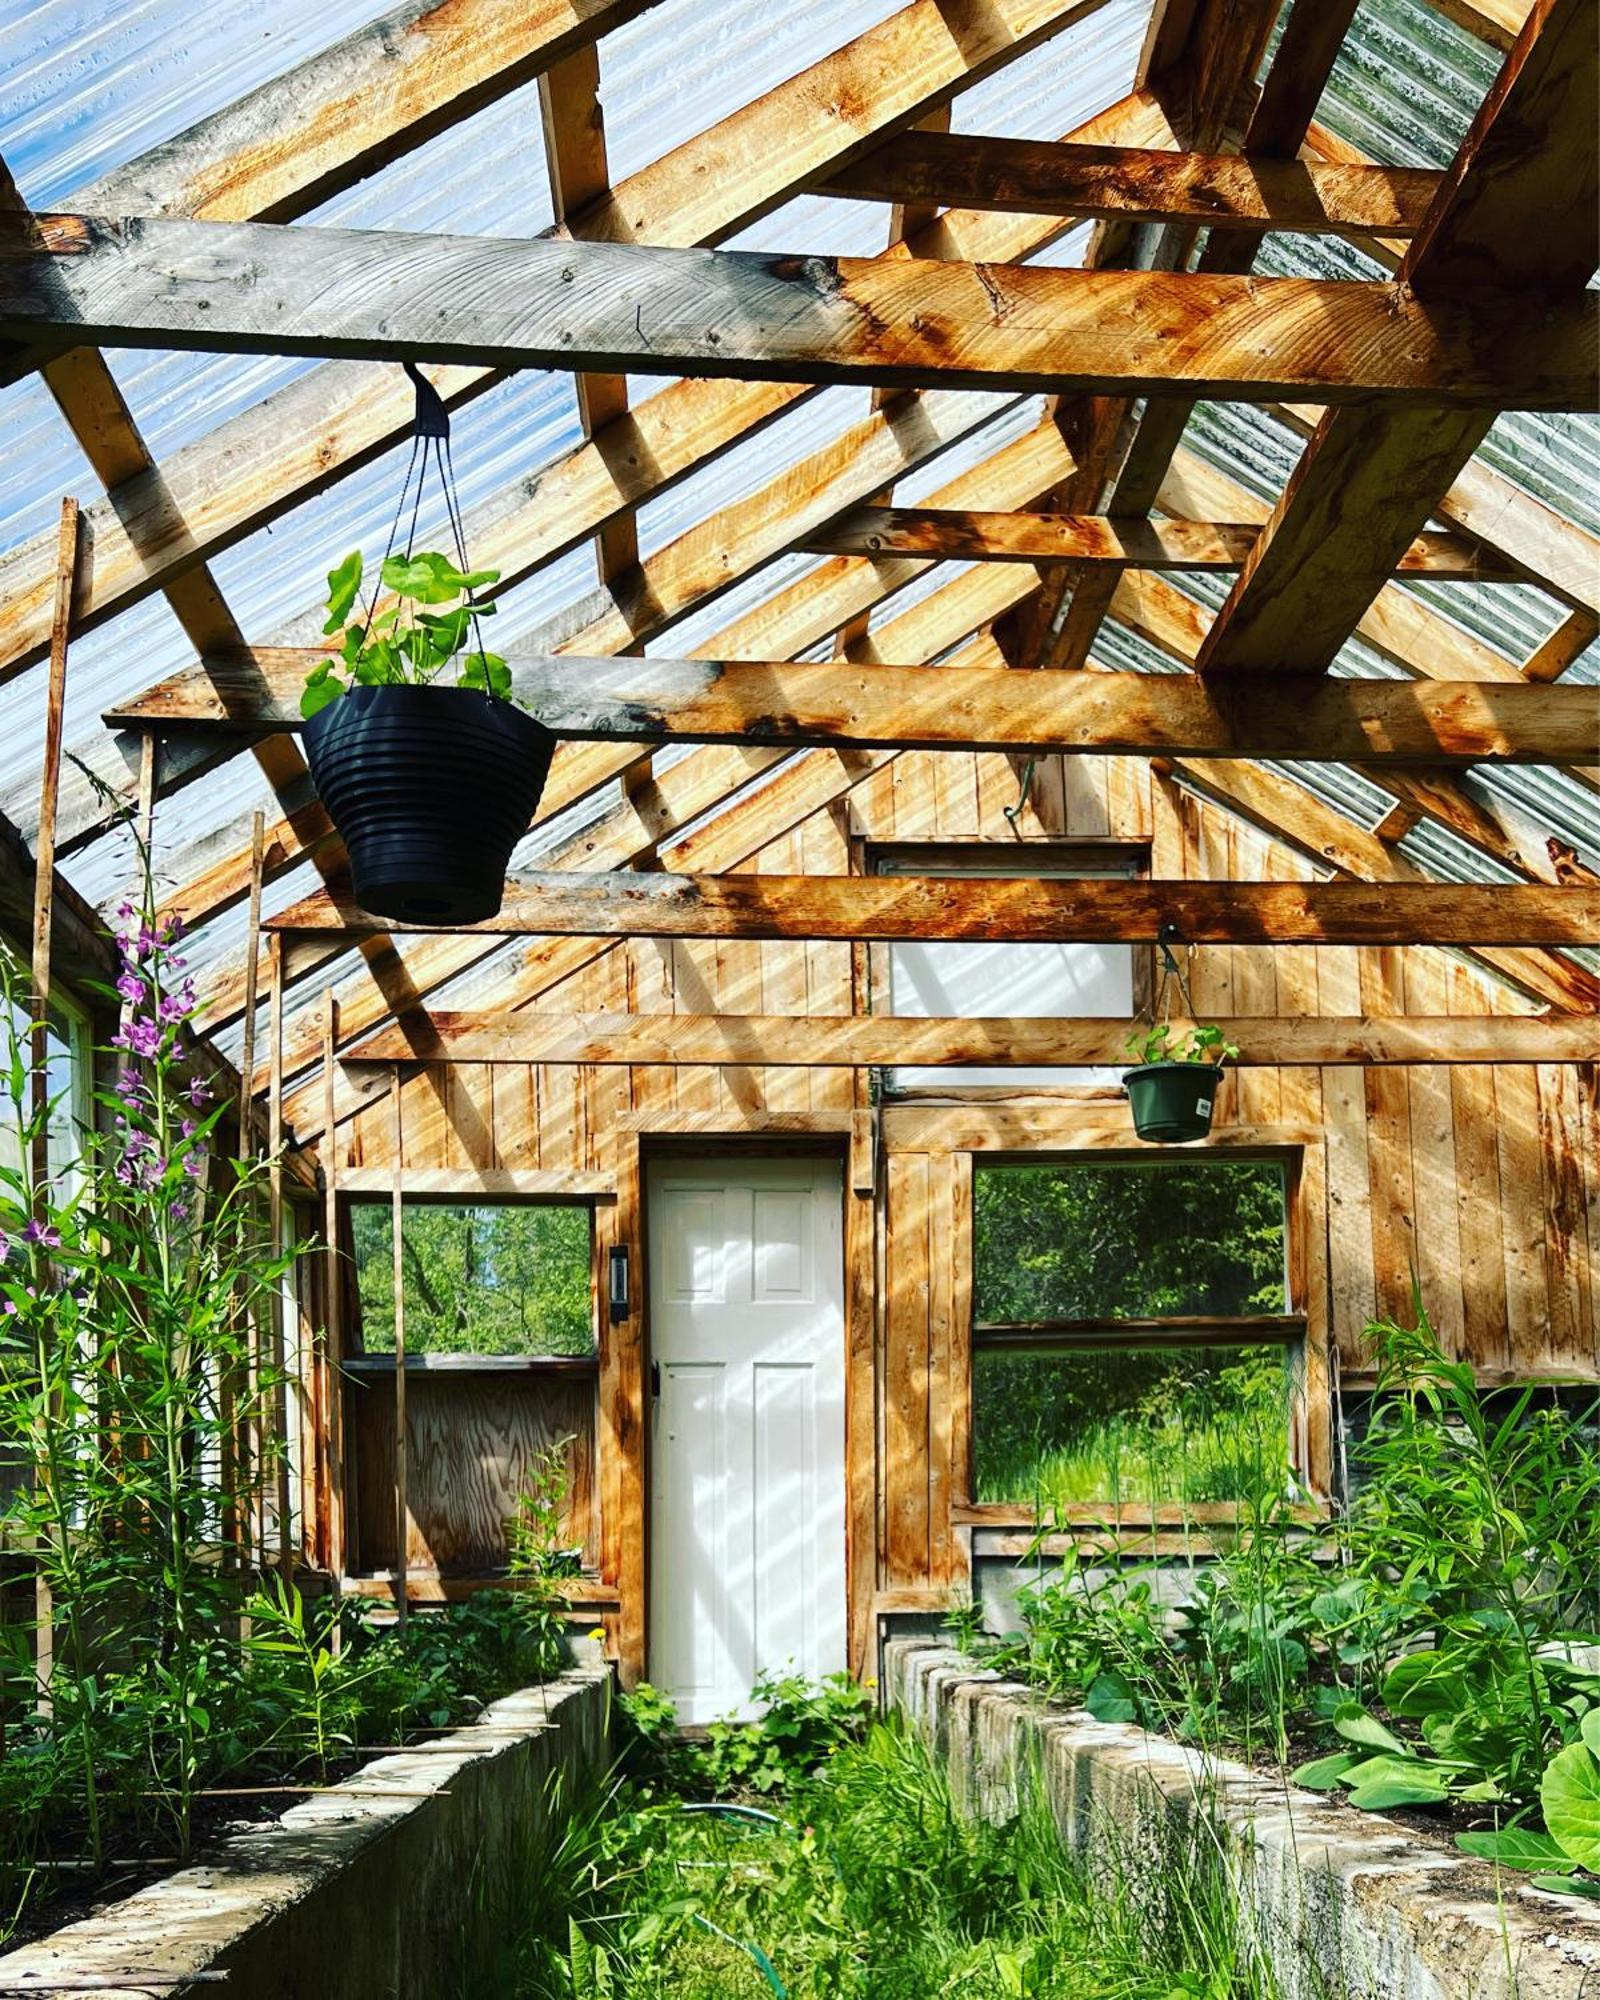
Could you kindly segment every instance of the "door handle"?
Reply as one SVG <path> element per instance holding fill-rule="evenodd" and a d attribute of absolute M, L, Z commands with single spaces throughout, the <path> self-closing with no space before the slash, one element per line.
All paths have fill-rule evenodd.
<path fill-rule="evenodd" d="M 650 1365 L 651 1389 L 652 1398 L 659 1399 L 661 1392 L 661 1374 L 659 1361 L 653 1360 Z"/>

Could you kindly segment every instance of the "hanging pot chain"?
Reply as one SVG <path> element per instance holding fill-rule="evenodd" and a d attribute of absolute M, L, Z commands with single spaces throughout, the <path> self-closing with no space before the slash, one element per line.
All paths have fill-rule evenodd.
<path fill-rule="evenodd" d="M 383 556 L 366 602 L 367 624 L 375 614 L 382 567 L 393 554 L 409 498 L 410 510 L 402 553 L 408 558 L 413 554 L 430 457 L 437 472 L 446 507 L 456 565 L 462 574 L 469 574 L 463 522 L 451 450 L 451 427 L 448 409 L 435 387 L 412 361 L 406 359 L 401 365 L 415 392 L 415 409 L 409 454 Z M 469 594 L 466 601 L 470 625 L 480 653 L 486 651 L 476 608 Z"/>

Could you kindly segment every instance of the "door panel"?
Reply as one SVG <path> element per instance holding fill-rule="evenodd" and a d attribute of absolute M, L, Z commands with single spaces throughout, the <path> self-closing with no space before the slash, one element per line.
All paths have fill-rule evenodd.
<path fill-rule="evenodd" d="M 660 1382 L 653 1418 L 649 1677 L 673 1697 L 686 1723 L 748 1710 L 749 1689 L 760 1671 L 827 1674 L 846 1662 L 842 1175 L 833 1162 L 735 1159 L 731 1162 L 662 1162 L 649 1183 L 650 1343 Z"/>

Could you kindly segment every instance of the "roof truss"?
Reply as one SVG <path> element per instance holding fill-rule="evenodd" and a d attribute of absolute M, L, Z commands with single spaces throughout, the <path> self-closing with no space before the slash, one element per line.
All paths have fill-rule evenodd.
<path fill-rule="evenodd" d="M 917 401 L 911 423 L 951 436 L 964 387 L 1050 387 L 1114 399 L 1173 387 L 1322 407 L 1384 397 L 1394 415 L 1408 397 L 1500 407 L 1587 404 L 1592 392 L 1582 303 L 1557 302 L 1537 327 L 1482 289 L 1416 310 L 1403 287 L 1237 280 L 1264 229 L 1418 239 L 1402 278 L 1423 259 L 1430 203 L 1460 199 L 1461 180 L 1336 157 L 1295 162 L 1349 9 L 1298 6 L 1258 99 L 1251 81 L 1276 4 L 1156 6 L 1136 95 L 1058 146 L 923 131 L 959 89 L 1095 10 L 1066 0 L 1005 0 L 981 11 L 953 50 L 942 10 L 922 0 L 617 189 L 609 187 L 594 41 L 645 1 L 580 9 L 543 5 L 490 33 L 504 0 L 453 9 L 463 40 L 431 51 L 415 30 L 426 9 L 397 9 L 385 22 L 402 65 L 332 101 L 364 57 L 362 37 L 81 193 L 82 211 L 171 219 L 141 229 L 131 252 L 116 231 L 11 226 L 4 325 L 36 339 L 201 340 L 174 308 L 172 242 L 255 246 L 263 279 L 204 331 L 225 344 L 280 342 L 302 258 L 355 253 L 341 232 L 278 228 L 457 118 L 539 74 L 559 228 L 543 243 L 505 246 L 516 308 L 445 349 L 403 325 L 397 345 L 355 296 L 331 333 L 327 294 L 307 308 L 313 352 L 431 353 L 455 403 L 481 391 L 492 369 L 548 351 L 579 368 L 586 442 L 475 523 L 517 580 L 594 535 L 606 601 L 528 667 L 552 721 L 575 737 L 558 758 L 550 811 L 615 783 L 634 787 L 587 849 L 612 865 L 654 856 L 662 838 L 714 806 L 728 806 L 705 865 L 725 867 L 773 820 L 768 790 L 739 796 L 787 747 L 811 745 L 779 778 L 797 804 L 838 794 L 902 745 L 1140 751 L 1305 848 L 1305 808 L 1246 759 L 1319 755 L 1381 768 L 1402 808 L 1474 835 L 1487 853 L 1509 837 L 1449 779 L 1410 767 L 1486 756 L 1582 764 L 1596 734 L 1581 689 L 1542 687 L 1595 635 L 1593 551 L 1526 495 L 1487 495 L 1495 475 L 1467 464 L 1452 516 L 1434 495 L 1386 551 L 1387 574 L 1497 580 L 1532 575 L 1570 606 L 1566 622 L 1524 667 L 1427 682 L 1336 682 L 1289 701 L 1238 706 L 1175 677 L 1019 675 L 1015 692 L 991 652 L 933 675 L 910 670 L 957 639 L 933 637 L 938 622 L 908 614 L 907 639 L 886 651 L 863 634 L 864 600 L 974 554 L 1007 567 L 972 573 L 944 630 L 982 631 L 995 618 L 1069 621 L 1048 646 L 1012 656 L 1079 664 L 1134 568 L 1240 567 L 1235 604 L 1248 593 L 1279 531 L 1241 513 L 1175 510 L 1167 502 L 1182 395 L 1152 405 L 1122 480 L 1105 487 L 1119 423 L 1087 407 L 1055 429 L 1050 476 L 985 490 L 981 467 L 931 510 L 871 506 L 916 461 L 903 404 L 889 403 L 803 495 L 742 512 L 750 532 L 733 574 L 805 547 L 832 559 L 819 574 L 824 609 L 783 629 L 782 592 L 717 659 L 596 666 L 707 603 L 728 584 L 711 559 L 730 521 L 635 568 L 634 508 L 810 394 L 810 379 L 939 392 Z M 111 487 L 82 607 L 102 619 L 154 589 L 167 588 L 204 665 L 112 719 L 232 728 L 166 746 L 165 786 L 255 743 L 284 816 L 267 838 L 267 873 L 312 859 L 340 894 L 342 858 L 282 722 L 295 662 L 260 650 L 241 683 L 242 637 L 202 563 L 206 556 L 346 474 L 403 429 L 410 401 L 383 369 L 313 370 L 282 399 L 157 472 L 92 349 L 57 353 L 47 376 Z M 1523 33 L 1468 153 L 1511 100 L 1553 135 L 1593 93 L 1583 51 L 1563 37 L 1575 0 L 1453 0 L 1447 11 L 1509 47 Z M 775 268 L 780 261 L 710 247 L 803 187 L 897 203 L 901 224 L 884 258 Z M 1541 906 L 1540 921 L 1472 914 L 1474 942 L 1554 993 L 1568 976 L 1551 954 L 1524 947 L 1582 940 L 1576 901 Z M 36 659 L 42 634 L 35 550 L 0 559 L 0 676 Z M 205 917 L 233 904 L 249 878 L 242 851 L 210 855 L 174 899 Z M 369 1025 L 416 1004 L 380 936 L 365 946 Z M 1092 273 L 1026 267 L 1071 218 L 1099 217 Z M 658 779 L 632 745 L 664 740 L 753 743 L 743 761 L 708 747 Z M 630 411 L 620 372 L 696 371 Z M 442 979 L 484 951 L 474 937 L 428 940 Z M 787 666 L 830 628 L 857 664 Z M 1379 883 L 1428 888 L 1378 868 L 1356 828 L 1337 837 Z M 1222 656 L 1233 612 L 1188 650 L 1203 666 Z M 1312 317 L 1339 315 L 1345 343 L 1317 354 Z M 1517 81 L 1587 74 L 1562 102 Z M 586 295 L 582 320 L 564 319 L 560 270 Z M 551 965 L 592 949 L 573 936 L 541 946 Z M 611 320 L 590 309 L 610 283 L 631 288 Z M 1215 225 L 1197 272 L 1183 270 L 1196 226 Z M 868 108 L 841 129 L 835 106 L 847 91 Z M 472 247 L 413 245 L 448 267 Z M 1311 664 L 1298 645 L 1278 646 L 1277 670 Z M 17 282 L 28 270 L 49 274 L 31 306 Z M 301 968 L 345 942 L 295 948 Z M 554 273 L 547 309 L 528 275 Z M 104 809 L 80 822 L 80 841 L 106 824 Z M 1463 533 L 1426 529 L 1443 510 Z"/>

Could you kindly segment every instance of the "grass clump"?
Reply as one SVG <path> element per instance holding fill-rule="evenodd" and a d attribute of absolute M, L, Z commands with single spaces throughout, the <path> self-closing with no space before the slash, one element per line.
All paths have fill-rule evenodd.
<path fill-rule="evenodd" d="M 809 1774 L 792 1774 L 780 1813 L 735 1802 L 716 1804 L 628 1787 L 568 1822 L 562 1840 L 567 1879 L 557 1895 L 548 1871 L 541 1880 L 548 1907 L 560 1913 L 542 1938 L 525 1942 L 517 1994 L 524 2000 L 934 2000 L 1277 2000 L 1269 1975 L 1252 1966 L 1234 1901 L 1213 1853 L 1200 1847 L 1160 1855 L 1158 1912 L 1131 1892 L 1137 1870 L 1104 1869 L 1094 1884 L 1064 1849 L 1049 1810 L 1032 1789 L 1016 1819 L 1000 1827 L 964 1815 L 942 1768 L 917 1738 L 892 1723 L 873 1723 L 860 1740 L 842 1742 Z"/>

